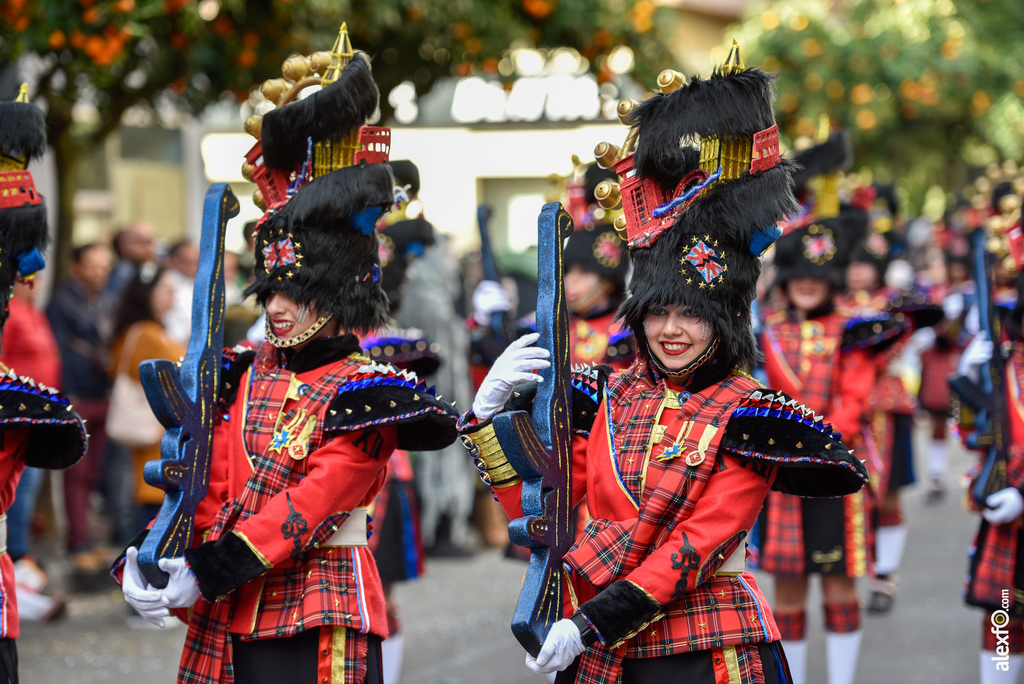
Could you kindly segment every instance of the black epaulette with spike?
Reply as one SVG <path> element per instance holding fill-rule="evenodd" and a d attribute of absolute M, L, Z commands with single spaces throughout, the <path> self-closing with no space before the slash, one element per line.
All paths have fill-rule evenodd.
<path fill-rule="evenodd" d="M 752 391 L 742 398 L 731 414 L 720 447 L 741 458 L 767 462 L 777 467 L 779 471 L 772 488 L 778 491 L 806 497 L 831 497 L 848 495 L 861 489 L 869 481 L 866 468 L 841 441 L 841 435 L 811 409 L 784 393 L 760 389 Z"/>

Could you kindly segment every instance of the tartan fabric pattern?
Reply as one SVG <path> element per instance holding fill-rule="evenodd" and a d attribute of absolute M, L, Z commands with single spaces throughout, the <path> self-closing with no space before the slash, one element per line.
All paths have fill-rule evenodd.
<path fill-rule="evenodd" d="M 762 570 L 779 577 L 797 578 L 805 575 L 805 553 L 803 537 L 802 512 L 799 498 L 773 491 L 767 497 L 767 524 L 763 534 L 763 545 L 760 552 L 759 561 Z"/>
<path fill-rule="evenodd" d="M 333 684 L 364 684 L 367 680 L 367 670 L 368 636 L 351 629 L 323 627 L 320 631 L 320 640 L 318 652 L 318 669 L 317 676 L 319 682 Z M 334 661 L 333 649 L 338 630 L 344 630 L 344 657 L 339 668 Z"/>
<path fill-rule="evenodd" d="M 675 524 L 687 518 L 696 504 L 704 485 L 718 464 L 715 453 L 734 403 L 758 386 L 756 382 L 743 376 L 733 375 L 699 393 L 678 397 L 683 406 L 667 425 L 660 443 L 653 447 L 644 480 L 643 468 L 655 412 L 660 403 L 661 392 L 642 389 L 639 393 L 640 401 L 631 401 L 627 397 L 623 402 L 630 410 L 624 423 L 612 422 L 613 440 L 619 444 L 619 464 L 625 455 L 627 466 L 622 478 L 630 489 L 630 495 L 637 501 L 643 500 L 638 521 L 632 531 L 619 523 L 610 523 L 602 530 L 575 546 L 566 561 L 595 587 L 606 587 L 616 580 L 625 578 L 651 551 L 662 544 Z M 718 431 L 706 449 L 709 453 L 698 466 L 688 466 L 684 454 L 698 452 L 704 429 L 709 426 L 717 427 Z M 686 422 L 693 422 L 677 457 L 662 461 L 656 457 L 670 448 Z M 623 376 L 619 376 L 609 383 L 609 402 L 621 395 Z M 641 418 L 638 412 L 646 412 L 651 417 Z"/>
<path fill-rule="evenodd" d="M 663 382 L 655 384 L 638 363 L 612 378 L 608 386 L 605 407 L 617 474 L 627 494 L 639 507 L 638 519 L 623 523 L 594 518 L 565 559 L 572 571 L 600 589 L 626 577 L 667 540 L 669 533 L 688 518 L 711 475 L 727 467 L 716 450 L 736 402 L 759 385 L 747 376 L 733 375 L 699 393 L 680 392 L 674 416 L 663 422 L 664 432 L 647 459 L 647 449 L 666 388 Z M 620 645 L 594 644 L 583 654 L 576 682 L 617 682 L 622 657 L 653 657 L 681 652 L 767 642 L 778 638 L 777 629 L 751 575 L 714 575 L 729 553 L 720 558 L 712 556 L 690 574 L 681 599 L 667 604 L 654 621 L 640 628 Z M 732 553 L 743 536 L 735 531 L 719 551 Z M 694 466 L 687 465 L 686 457 L 700 453 L 705 457 Z M 703 439 L 705 428 L 718 428 L 710 440 Z M 685 426 L 690 430 L 675 448 L 673 444 Z M 659 461 L 663 453 L 676 456 Z M 706 581 L 694 587 L 699 575 Z"/>
<path fill-rule="evenodd" d="M 255 606 L 250 630 L 237 630 L 247 639 L 290 636 L 321 625 L 350 627 L 352 632 L 366 628 L 357 604 L 357 549 L 348 548 L 314 548 L 333 532 L 320 526 L 303 541 L 301 554 L 274 567 L 260 579 L 243 585 L 228 598 L 210 603 L 201 598 L 194 606 L 179 671 L 179 682 L 186 684 L 230 684 L 234 681 L 230 642 L 226 633 L 240 606 Z M 245 445 L 253 470 L 240 497 L 224 504 L 206 538 L 210 541 L 216 540 L 259 511 L 272 496 L 299 483 L 305 475 L 305 460 L 294 460 L 285 450 L 280 453 L 260 446 L 269 443 L 277 425 L 286 425 L 302 408 L 319 417 L 307 445 L 311 452 L 323 446 L 322 415 L 335 395 L 339 381 L 356 370 L 362 361 L 349 358 L 326 367 L 316 382 L 299 390 L 300 399 L 278 419 L 293 382 L 293 374 L 276 367 L 276 351 L 267 343 L 260 351 L 244 378 L 249 390 L 244 436 Z"/>
<path fill-rule="evenodd" d="M 777 365 L 767 364 L 769 385 L 782 387 L 799 401 L 829 419 L 840 369 L 841 342 L 846 323 L 846 317 L 835 312 L 799 323 L 781 312 L 768 317 L 764 331 L 766 353 Z M 802 508 L 799 498 L 773 491 L 766 502 L 767 524 L 762 532 L 762 545 L 759 556 L 760 568 L 776 576 L 794 578 L 806 575 Z M 854 538 L 850 516 L 845 515 L 846 538 Z M 870 468 L 873 486 L 878 473 L 876 468 Z M 843 435 L 855 442 L 857 435 Z M 786 377 L 773 377 L 773 370 Z"/>
<path fill-rule="evenodd" d="M 1010 612 L 1016 616 L 1024 616 L 1024 595 L 1015 584 L 1017 562 L 1024 562 L 1019 556 L 1023 550 L 1020 545 L 1022 518 L 1007 524 L 994 526 L 982 519 L 979 529 L 969 554 L 970 566 L 965 593 L 965 601 L 970 604 L 995 610 L 1002 607 L 1002 591 L 1010 590 L 1013 598 Z M 1019 389 L 1024 378 L 1024 365 L 1020 350 L 1016 348 L 1006 367 L 1007 408 L 1010 420 L 1009 430 L 1012 444 L 1006 461 L 1007 485 L 1020 488 L 1024 486 L 1024 446 L 1021 442 L 1022 415 L 1019 395 L 1014 396 L 1014 388 Z M 979 472 L 985 453 L 980 452 L 978 465 L 973 472 L 972 482 Z M 967 497 L 968 501 L 973 503 L 973 498 Z"/>
<path fill-rule="evenodd" d="M 785 641 L 795 641 L 804 640 L 806 633 L 806 611 L 783 612 L 776 610 L 773 612 L 779 631 L 781 639 Z"/>
<path fill-rule="evenodd" d="M 934 347 L 925 351 L 921 355 L 921 382 L 918 394 L 918 399 L 921 407 L 928 411 L 943 414 L 949 413 L 951 392 L 946 378 L 956 372 L 959 358 L 959 351 L 952 348 L 941 349 Z"/>
<path fill-rule="evenodd" d="M 850 633 L 859 629 L 861 620 L 860 606 L 858 601 L 838 603 L 824 603 L 824 623 L 826 631 L 834 633 Z"/>
<path fill-rule="evenodd" d="M 1024 615 L 1024 602 L 1020 593 L 1015 590 L 1015 571 L 1020 551 L 1021 520 L 1004 525 L 994 526 L 983 520 L 969 554 L 970 561 L 970 571 L 968 576 L 965 599 L 967 603 L 982 607 L 1001 608 L 1003 590 L 1010 590 L 1013 598 L 1010 612 L 1018 616 Z"/>
<path fill-rule="evenodd" d="M 802 498 L 771 491 L 766 502 L 767 518 L 759 560 L 761 569 L 778 577 L 799 578 L 807 574 L 803 519 Z M 843 530 L 844 544 L 843 563 L 847 577 L 857 577 L 864 574 L 864 562 L 870 559 L 874 546 L 874 529 L 869 523 L 871 516 L 871 500 L 863 491 L 843 498 Z"/>
<path fill-rule="evenodd" d="M 769 340 L 769 345 L 778 352 L 802 385 L 798 394 L 793 395 L 799 401 L 819 413 L 828 416 L 831 405 L 841 341 L 846 319 L 838 314 L 832 313 L 815 319 L 800 322 L 781 316 L 769 317 L 765 327 L 765 333 Z M 769 385 L 776 385 L 769 378 Z"/>

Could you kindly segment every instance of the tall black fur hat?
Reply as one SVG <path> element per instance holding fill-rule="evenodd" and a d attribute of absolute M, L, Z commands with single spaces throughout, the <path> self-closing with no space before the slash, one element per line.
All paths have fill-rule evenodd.
<path fill-rule="evenodd" d="M 585 272 L 593 273 L 615 285 L 615 294 L 620 297 L 625 291 L 625 281 L 628 268 L 628 260 L 625 244 L 610 223 L 597 223 L 573 232 L 566 243 L 563 254 L 563 263 L 566 270 L 575 264 Z"/>
<path fill-rule="evenodd" d="M 719 343 L 713 360 L 720 374 L 760 359 L 751 326 L 750 312 L 761 268 L 760 256 L 778 235 L 777 223 L 797 211 L 788 165 L 780 159 L 773 110 L 772 76 L 760 70 L 743 68 L 736 43 L 725 65 L 706 80 L 698 77 L 672 91 L 654 95 L 635 108 L 630 118 L 639 135 L 633 166 L 646 191 L 644 212 L 663 217 L 658 228 L 629 236 L 630 221 L 636 221 L 637 211 L 624 207 L 633 273 L 629 286 L 629 295 L 618 314 L 632 330 L 641 353 L 650 355 L 642 325 L 650 307 L 677 304 L 712 324 Z M 635 192 L 623 176 L 623 202 Z M 656 203 L 667 200 L 660 209 L 650 206 L 652 197 Z M 621 174 L 628 169 L 616 165 Z"/>
<path fill-rule="evenodd" d="M 344 25 L 332 54 L 332 67 L 326 71 L 335 79 L 324 83 L 321 90 L 303 100 L 284 104 L 262 117 L 262 160 L 271 172 L 292 178 L 285 203 L 273 205 L 257 229 L 255 249 L 255 281 L 245 290 L 265 305 L 271 294 L 280 290 L 300 304 L 312 305 L 320 315 L 329 314 L 347 331 L 361 334 L 388 324 L 388 299 L 382 288 L 378 238 L 375 231 L 378 220 L 394 204 L 394 182 L 383 141 L 389 137 L 388 129 L 371 129 L 375 147 L 361 147 L 363 125 L 376 109 L 379 93 L 371 75 L 369 61 L 362 53 L 352 54 Z"/>
<path fill-rule="evenodd" d="M 389 299 L 392 314 L 399 308 L 404 288 L 406 271 L 409 264 L 424 253 L 425 248 L 435 244 L 434 227 L 424 218 L 420 216 L 388 224 L 379 231 L 380 243 L 379 251 L 382 268 L 382 277 L 381 284 Z"/>
<path fill-rule="evenodd" d="M 377 236 L 373 230 L 374 218 L 367 233 L 359 223 L 369 217 L 379 217 L 393 202 L 393 183 L 390 168 L 387 164 L 361 164 L 340 169 L 310 181 L 280 210 L 270 215 L 257 232 L 255 252 L 255 281 L 245 290 L 264 304 L 275 291 L 283 292 L 300 304 L 313 304 L 321 314 L 332 314 L 346 331 L 363 332 L 388 324 L 388 299 L 382 289 Z"/>
<path fill-rule="evenodd" d="M 3 306 L 0 312 L 0 330 L 7 320 L 9 295 L 16 279 L 29 276 L 44 266 L 43 255 L 48 243 L 46 208 L 42 197 L 37 193 L 31 173 L 26 170 L 29 160 L 44 155 L 46 144 L 46 132 L 44 116 L 39 108 L 28 102 L 26 85 L 22 85 L 17 101 L 0 103 L 0 181 L 5 191 L 0 197 L 0 300 Z"/>
<path fill-rule="evenodd" d="M 793 159 L 798 168 L 793 174 L 796 195 L 801 195 L 812 178 L 826 174 L 835 173 L 848 170 L 854 161 L 851 141 L 848 133 L 844 130 L 837 130 L 829 133 L 826 140 L 801 151 Z"/>
<path fill-rule="evenodd" d="M 775 244 L 774 264 L 777 270 L 775 285 L 782 286 L 790 280 L 803 277 L 817 278 L 829 282 L 837 291 L 844 289 L 847 267 L 851 261 L 851 256 L 858 244 L 863 244 L 868 228 L 869 217 L 867 212 L 860 208 L 844 205 L 838 216 L 814 221 L 808 226 L 787 232 Z"/>

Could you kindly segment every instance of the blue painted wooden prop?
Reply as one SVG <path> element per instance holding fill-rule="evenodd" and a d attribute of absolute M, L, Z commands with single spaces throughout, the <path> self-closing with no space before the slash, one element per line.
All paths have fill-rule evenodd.
<path fill-rule="evenodd" d="M 981 395 L 987 399 L 982 406 L 976 407 L 977 447 L 985 451 L 982 470 L 971 493 L 976 503 L 987 508 L 986 500 L 988 496 L 1007 487 L 1006 465 L 1008 454 L 1008 428 L 1006 398 L 1004 384 L 1004 365 L 1000 348 L 1001 336 L 1000 321 L 993 311 L 992 292 L 994 281 L 992 264 L 995 257 L 987 249 L 988 237 L 985 229 L 979 228 L 971 235 L 974 251 L 973 271 L 976 283 L 979 329 L 987 333 L 994 346 L 992 359 L 979 369 Z"/>
<path fill-rule="evenodd" d="M 200 251 L 201 257 L 194 284 L 191 334 L 186 355 L 180 366 L 168 360 L 148 360 L 139 365 L 141 381 L 154 413 L 166 429 L 161 442 L 161 459 L 145 463 L 143 474 L 146 482 L 165 491 L 165 497 L 158 515 L 139 552 L 139 565 L 147 580 L 156 588 L 166 587 L 167 575 L 156 566 L 159 559 L 181 556 L 192 543 L 195 508 L 207 493 L 216 401 L 222 352 L 225 299 L 223 264 L 225 228 L 229 219 L 239 213 L 239 203 L 227 184 L 214 184 L 205 195 Z"/>
<path fill-rule="evenodd" d="M 573 231 L 573 221 L 559 202 L 545 204 L 539 217 L 537 331 L 540 335 L 538 345 L 551 351 L 551 366 L 538 372 L 545 380 L 539 384 L 531 416 L 524 411 L 500 413 L 493 420 L 496 435 L 510 463 L 524 481 L 521 494 L 523 517 L 509 524 L 511 541 L 531 549 L 531 556 L 513 619 L 512 632 L 530 654 L 537 655 L 552 624 L 562 617 L 563 575 L 562 558 L 573 544 L 571 464 L 572 460 L 571 397 L 568 315 L 563 285 L 563 242 Z"/>

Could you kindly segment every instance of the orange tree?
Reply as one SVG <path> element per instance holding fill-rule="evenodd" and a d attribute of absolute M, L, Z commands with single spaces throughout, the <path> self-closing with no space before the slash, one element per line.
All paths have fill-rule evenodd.
<path fill-rule="evenodd" d="M 151 105 L 162 99 L 196 115 L 214 100 L 227 96 L 245 100 L 252 85 L 280 74 L 280 65 L 286 56 L 331 46 L 341 22 L 346 20 L 353 45 L 373 56 L 375 75 L 382 92 L 381 106 L 386 119 L 389 113 L 386 94 L 402 80 L 412 80 L 420 93 L 426 92 L 438 77 L 449 74 L 498 74 L 500 57 L 513 45 L 536 47 L 572 46 L 588 59 L 589 68 L 601 78 L 610 78 L 602 59 L 617 45 L 629 45 L 636 54 L 638 80 L 648 85 L 670 59 L 657 30 L 663 23 L 651 0 L 5 0 L 0 7 L 0 66 L 30 54 L 38 57 L 29 93 L 45 102 L 49 138 L 56 155 L 58 193 L 57 276 L 64 274 L 71 245 L 75 183 L 83 159 L 114 131 L 128 108 Z M 83 101 L 94 103 L 97 116 L 78 122 L 72 115 L 76 104 Z"/>
<path fill-rule="evenodd" d="M 937 186 L 952 192 L 963 186 L 966 167 L 1000 158 L 1022 158 L 1024 136 L 1024 76 L 1020 71 L 1024 50 L 1017 34 L 1024 23 L 1024 3 L 1014 0 L 848 0 L 785 0 L 751 4 L 736 32 L 750 56 L 748 62 L 779 73 L 777 119 L 785 136 L 812 135 L 822 113 L 851 132 L 857 167 L 871 167 L 877 178 L 897 181 L 914 205 L 919 206 L 928 187 Z"/>

